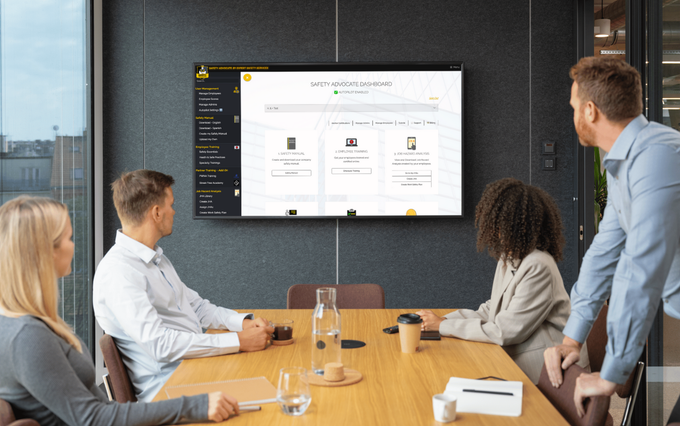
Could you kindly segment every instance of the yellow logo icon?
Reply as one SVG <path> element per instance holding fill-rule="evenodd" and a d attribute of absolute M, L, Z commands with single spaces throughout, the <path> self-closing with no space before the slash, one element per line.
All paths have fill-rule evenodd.
<path fill-rule="evenodd" d="M 407 216 L 415 216 L 417 215 L 415 210 L 413 209 L 408 209 L 406 213 Z"/>
<path fill-rule="evenodd" d="M 250 81 L 252 78 L 253 77 L 249 74 L 245 74 L 243 77 L 245 81 Z"/>
<path fill-rule="evenodd" d="M 203 65 L 196 67 L 196 77 L 199 78 L 204 79 L 209 77 L 208 71 L 208 67 Z"/>

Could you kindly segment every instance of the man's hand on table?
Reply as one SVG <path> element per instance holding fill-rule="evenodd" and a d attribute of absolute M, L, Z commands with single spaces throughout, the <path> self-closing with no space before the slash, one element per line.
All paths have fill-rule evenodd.
<path fill-rule="evenodd" d="M 239 338 L 240 346 L 240 351 L 247 352 L 263 350 L 274 332 L 274 328 L 270 326 L 268 321 L 263 318 L 257 318 L 253 320 L 247 319 L 243 319 L 243 331 L 237 333 Z"/>
<path fill-rule="evenodd" d="M 445 318 L 440 317 L 435 314 L 430 310 L 420 310 L 415 313 L 420 316 L 423 321 L 421 325 L 421 329 L 427 331 L 438 331 L 440 326 L 441 322 L 443 322 Z"/>
<path fill-rule="evenodd" d="M 227 419 L 231 415 L 235 415 L 239 414 L 239 409 L 237 400 L 232 396 L 219 392 L 214 392 L 209 394 L 208 393 L 209 400 L 208 415 L 208 419 L 215 422 L 221 422 Z"/>
<path fill-rule="evenodd" d="M 562 385 L 563 379 L 562 370 L 565 370 L 575 363 L 579 361 L 582 344 L 566 336 L 565 336 L 562 344 L 547 349 L 544 353 L 544 359 L 547 372 L 551 383 L 553 387 L 558 388 Z"/>
<path fill-rule="evenodd" d="M 615 390 L 616 384 L 600 377 L 600 372 L 594 373 L 582 373 L 576 380 L 576 384 L 574 392 L 574 401 L 578 415 L 583 418 L 585 412 L 583 402 L 587 397 L 604 396 L 611 396 Z"/>
<path fill-rule="evenodd" d="M 255 327 L 268 327 L 270 326 L 269 321 L 263 318 L 258 317 L 253 320 L 249 319 L 244 319 L 242 323 L 242 329 L 244 330 Z"/>

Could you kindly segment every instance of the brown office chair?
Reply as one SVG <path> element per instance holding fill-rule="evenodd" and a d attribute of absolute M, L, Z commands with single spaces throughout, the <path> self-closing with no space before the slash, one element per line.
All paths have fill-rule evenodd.
<path fill-rule="evenodd" d="M 383 288 L 377 284 L 348 284 L 332 285 L 310 284 L 297 284 L 290 287 L 287 294 L 287 309 L 313 309 L 316 304 L 316 289 L 325 287 L 336 288 L 336 304 L 339 309 L 385 309 L 385 298 Z"/>
<path fill-rule="evenodd" d="M 605 348 L 608 340 L 606 320 L 608 309 L 608 305 L 603 305 L 587 339 L 587 347 L 591 370 L 593 372 L 601 371 L 602 364 L 605 356 Z M 627 399 L 626 405 L 622 419 L 621 426 L 626 426 L 630 425 L 633 410 L 641 380 L 642 374 L 645 366 L 644 362 L 639 361 L 635 369 L 631 374 L 625 384 L 616 387 L 616 394 L 621 398 Z M 613 419 L 608 419 L 608 424 L 613 424 Z"/>
<path fill-rule="evenodd" d="M 32 419 L 26 419 L 16 420 L 11 406 L 7 401 L 0 399 L 0 426 L 40 426 L 38 422 Z"/>
<path fill-rule="evenodd" d="M 564 373 L 563 384 L 557 389 L 553 387 L 549 379 L 545 365 L 543 366 L 537 386 L 564 418 L 573 426 L 599 426 L 604 425 L 607 419 L 610 401 L 610 397 L 596 397 L 587 399 L 585 404 L 586 412 L 585 416 L 581 418 L 577 415 L 573 397 L 575 388 L 576 380 L 585 370 L 575 363 L 562 373 Z"/>
<path fill-rule="evenodd" d="M 109 373 L 108 381 L 108 385 L 114 400 L 120 403 L 131 402 L 136 402 L 137 400 L 134 389 L 129 377 L 128 372 L 113 338 L 105 333 L 99 341 L 107 369 Z"/>
<path fill-rule="evenodd" d="M 606 324 L 606 319 L 608 311 L 608 305 L 603 305 L 598 317 L 595 321 L 587 338 L 586 342 L 591 371 L 596 372 L 600 371 L 605 357 L 605 349 L 608 338 Z"/>

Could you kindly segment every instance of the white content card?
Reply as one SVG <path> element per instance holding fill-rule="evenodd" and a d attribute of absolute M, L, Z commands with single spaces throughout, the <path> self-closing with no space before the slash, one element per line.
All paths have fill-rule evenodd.
<path fill-rule="evenodd" d="M 522 404 L 523 386 L 522 382 L 516 381 L 492 381 L 468 379 L 451 377 L 447 385 L 444 393 L 457 396 L 457 412 L 464 412 L 519 417 L 522 412 Z"/>

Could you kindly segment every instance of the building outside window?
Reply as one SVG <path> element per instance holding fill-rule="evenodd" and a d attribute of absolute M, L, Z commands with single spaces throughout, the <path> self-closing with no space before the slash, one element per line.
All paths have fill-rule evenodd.
<path fill-rule="evenodd" d="M 90 294 L 92 275 L 91 145 L 90 128 L 90 2 L 83 0 L 56 0 L 22 1 L 0 0 L 0 205 L 23 194 L 55 198 L 68 206 L 72 222 L 75 251 L 71 274 L 58 281 L 60 294 L 59 313 L 92 351 L 93 345 Z"/>

